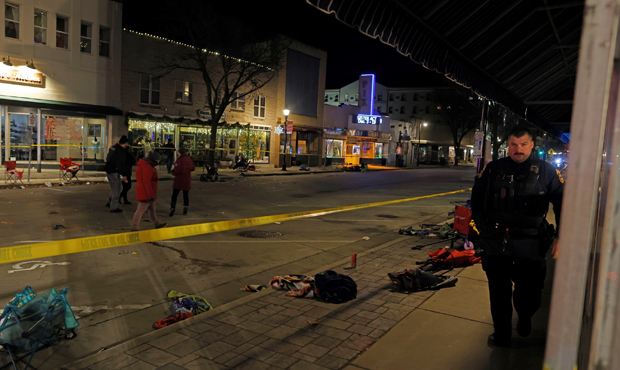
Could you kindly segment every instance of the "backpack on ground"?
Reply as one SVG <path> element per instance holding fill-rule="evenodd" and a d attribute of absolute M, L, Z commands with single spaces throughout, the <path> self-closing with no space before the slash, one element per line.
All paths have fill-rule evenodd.
<path fill-rule="evenodd" d="M 407 269 L 400 271 L 388 273 L 388 277 L 391 279 L 393 289 L 404 292 L 413 292 L 425 290 L 435 290 L 450 286 L 454 286 L 458 280 L 455 276 L 450 276 L 435 274 L 417 268 L 415 269 Z"/>
<path fill-rule="evenodd" d="M 315 296 L 321 300 L 331 303 L 343 303 L 356 298 L 357 294 L 357 286 L 354 280 L 350 277 L 331 270 L 329 270 L 316 274 L 314 278 L 315 284 Z"/>

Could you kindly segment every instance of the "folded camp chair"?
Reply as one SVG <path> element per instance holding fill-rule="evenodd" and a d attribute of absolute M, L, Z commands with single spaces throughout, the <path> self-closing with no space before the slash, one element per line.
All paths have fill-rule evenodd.
<path fill-rule="evenodd" d="M 60 158 L 60 171 L 59 176 L 61 181 L 65 181 L 70 182 L 73 180 L 79 180 L 77 174 L 81 168 L 80 164 L 74 162 L 69 158 Z"/>
<path fill-rule="evenodd" d="M 5 183 L 9 183 L 10 182 L 15 184 L 19 183 L 18 182 L 23 184 L 22 180 L 24 171 L 16 168 L 16 161 L 5 161 L 3 164 L 5 168 Z"/>
<path fill-rule="evenodd" d="M 0 343 L 2 350 L 0 368 L 8 368 L 17 369 L 18 363 L 23 363 L 25 368 L 33 368 L 31 364 L 33 358 L 37 351 L 53 345 L 61 340 L 74 338 L 76 334 L 75 330 L 78 324 L 66 296 L 68 292 L 66 288 L 59 291 L 53 289 L 37 295 L 31 287 L 26 287 L 23 291 L 18 293 L 4 309 L 0 315 Z"/>

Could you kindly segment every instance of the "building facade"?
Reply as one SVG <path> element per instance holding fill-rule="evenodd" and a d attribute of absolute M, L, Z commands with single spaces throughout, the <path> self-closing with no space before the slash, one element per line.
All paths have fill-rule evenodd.
<path fill-rule="evenodd" d="M 452 91 L 452 89 L 443 87 L 416 88 L 390 88 L 375 82 L 375 93 L 373 99 L 376 114 L 390 117 L 390 127 L 391 141 L 384 151 L 389 164 L 400 166 L 413 166 L 419 163 L 453 163 L 455 156 L 459 156 L 459 161 L 472 162 L 473 130 L 463 139 L 459 153 L 455 152 L 451 131 L 446 118 L 442 113 L 441 103 L 438 102 L 438 96 Z M 345 105 L 358 106 L 360 102 L 358 90 L 361 83 L 357 81 L 347 85 L 340 89 L 329 89 L 325 91 L 324 103 L 329 106 L 341 106 Z"/>
<path fill-rule="evenodd" d="M 259 90 L 235 100 L 227 108 L 217 131 L 216 148 L 210 148 L 210 131 L 208 111 L 206 107 L 206 89 L 200 72 L 183 69 L 177 69 L 163 75 L 159 74 L 164 58 L 173 56 L 187 46 L 161 37 L 129 30 L 124 30 L 123 35 L 124 51 L 122 65 L 122 106 L 126 114 L 127 129 L 130 139 L 135 146 L 157 149 L 170 141 L 177 147 L 184 147 L 198 160 L 205 159 L 209 150 L 214 150 L 218 160 L 225 162 L 233 161 L 236 156 L 242 154 L 254 162 L 279 165 L 284 156 L 284 124 L 283 109 L 288 108 L 291 112 L 288 118 L 289 127 L 294 128 L 287 136 L 288 160 L 307 160 L 314 155 L 318 155 L 323 111 L 320 99 L 324 93 L 325 53 L 292 41 L 284 57 L 283 67 L 278 71 L 275 77 Z M 298 70 L 305 65 L 310 65 L 314 68 L 304 76 Z M 296 86 L 306 86 L 301 93 Z M 237 94 L 244 94 L 243 87 Z M 299 81 L 304 78 L 308 81 Z"/>
<path fill-rule="evenodd" d="M 106 0 L 95 0 L 88 2 L 77 0 L 2 0 L 0 14 L 5 26 L 0 37 L 0 102 L 1 160 L 29 160 L 40 163 L 47 161 L 56 163 L 63 157 L 102 160 L 105 149 L 123 130 L 120 94 L 122 7 L 121 2 Z"/>

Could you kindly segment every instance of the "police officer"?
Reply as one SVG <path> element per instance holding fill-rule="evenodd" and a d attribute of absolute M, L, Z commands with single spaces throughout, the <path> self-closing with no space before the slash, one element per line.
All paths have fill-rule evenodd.
<path fill-rule="evenodd" d="M 489 338 L 489 344 L 499 346 L 510 346 L 512 334 L 512 312 L 513 304 L 518 315 L 517 332 L 520 336 L 528 336 L 531 331 L 531 318 L 540 306 L 546 271 L 546 254 L 556 235 L 552 226 L 547 223 L 546 216 L 550 201 L 553 205 L 557 226 L 559 222 L 564 181 L 559 172 L 543 160 L 532 158 L 534 143 L 533 135 L 526 127 L 516 127 L 508 136 L 508 157 L 490 162 L 476 180 L 472 193 L 472 216 L 480 233 L 478 244 L 483 250 L 482 266 L 487 275 L 494 332 Z"/>

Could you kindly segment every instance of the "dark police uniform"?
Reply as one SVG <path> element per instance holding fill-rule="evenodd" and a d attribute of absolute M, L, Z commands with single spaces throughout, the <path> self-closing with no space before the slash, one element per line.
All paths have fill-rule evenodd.
<path fill-rule="evenodd" d="M 547 223 L 546 216 L 550 201 L 553 205 L 557 226 L 559 222 L 564 181 L 558 171 L 551 165 L 541 160 L 531 158 L 522 163 L 517 163 L 507 157 L 489 163 L 476 180 L 472 193 L 472 216 L 480 233 L 478 244 L 484 251 L 482 263 L 488 279 L 491 308 L 495 331 L 493 339 L 499 344 L 509 344 L 512 333 L 512 301 L 519 316 L 518 332 L 523 335 L 529 334 L 530 319 L 540 306 L 546 271 L 545 257 L 555 235 L 552 226 Z M 514 282 L 514 294 L 512 287 Z"/>

